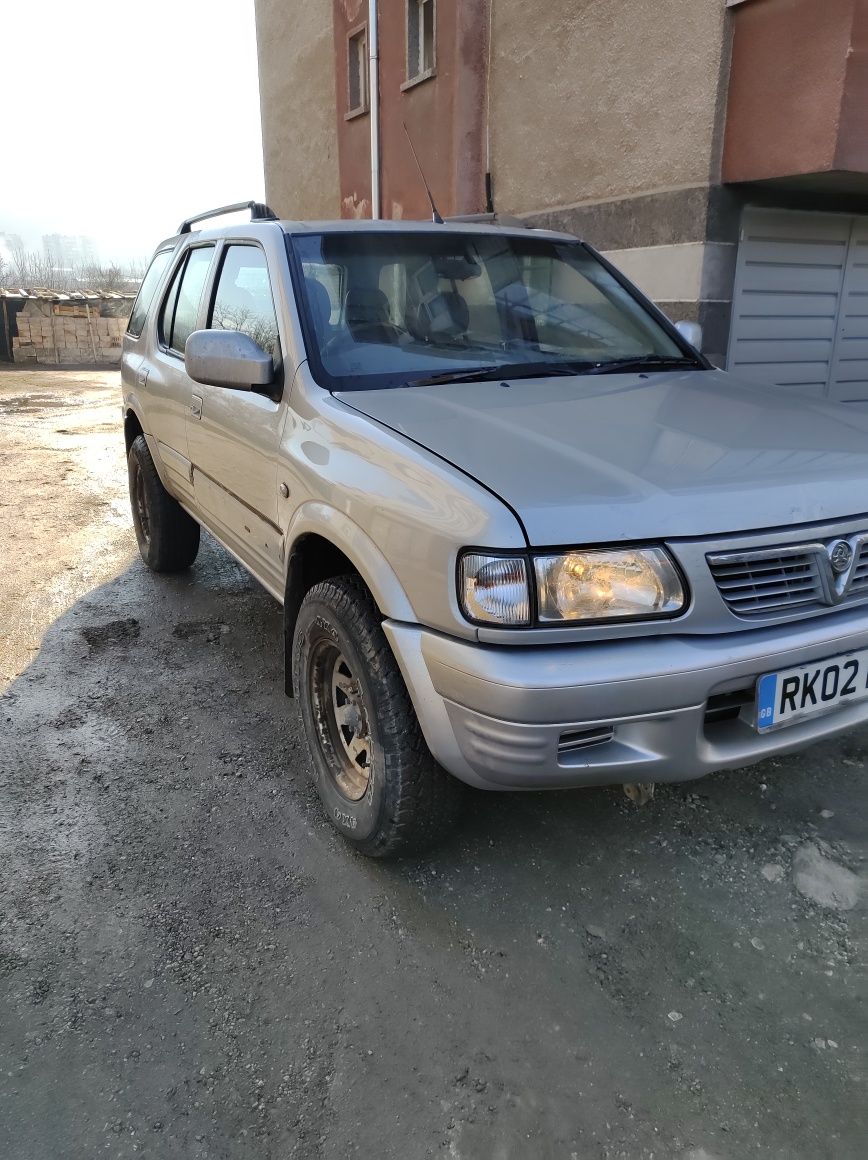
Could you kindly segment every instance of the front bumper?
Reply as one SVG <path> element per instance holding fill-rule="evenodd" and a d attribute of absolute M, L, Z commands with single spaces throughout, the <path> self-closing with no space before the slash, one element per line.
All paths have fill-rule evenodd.
<path fill-rule="evenodd" d="M 425 739 L 438 762 L 462 781 L 487 789 L 535 789 L 652 781 L 684 781 L 801 748 L 868 721 L 868 699 L 763 735 L 752 726 L 754 684 L 762 674 L 868 647 L 868 611 L 864 608 L 774 628 L 708 636 L 662 636 L 571 645 L 527 646 L 490 646 L 461 641 L 417 626 L 385 621 L 383 626 L 409 688 Z"/>

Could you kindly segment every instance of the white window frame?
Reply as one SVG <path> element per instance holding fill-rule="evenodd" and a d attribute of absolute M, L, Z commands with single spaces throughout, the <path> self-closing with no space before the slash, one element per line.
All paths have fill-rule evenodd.
<path fill-rule="evenodd" d="M 369 58 L 367 24 L 363 23 L 350 30 L 347 34 L 347 102 L 348 108 L 345 114 L 345 121 L 369 113 Z M 353 74 L 354 64 L 359 68 L 358 86 L 360 103 L 354 106 L 350 105 L 353 89 Z M 361 53 L 357 46 L 361 44 Z"/>
<path fill-rule="evenodd" d="M 405 69 L 406 79 L 400 88 L 403 91 L 436 75 L 437 17 L 436 0 L 406 0 L 405 7 Z M 425 66 L 424 20 L 426 8 L 431 11 L 431 31 L 430 62 Z M 411 74 L 411 38 L 413 31 L 411 15 L 415 11 L 415 54 L 418 65 L 417 71 Z"/>

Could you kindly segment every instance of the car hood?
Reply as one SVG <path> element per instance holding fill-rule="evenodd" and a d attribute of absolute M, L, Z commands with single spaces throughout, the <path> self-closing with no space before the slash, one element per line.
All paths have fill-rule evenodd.
<path fill-rule="evenodd" d="M 833 519 L 868 512 L 868 413 L 857 408 L 801 399 L 783 389 L 773 390 L 747 384 L 723 372 L 710 370 L 484 382 L 339 393 L 344 403 L 444 458 L 497 494 L 520 516 L 532 546 L 714 535 Z"/>

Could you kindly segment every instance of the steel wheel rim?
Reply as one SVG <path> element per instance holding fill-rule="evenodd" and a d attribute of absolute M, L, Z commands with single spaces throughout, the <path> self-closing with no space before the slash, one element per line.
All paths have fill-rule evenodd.
<path fill-rule="evenodd" d="M 345 655 L 333 641 L 321 641 L 312 651 L 310 665 L 310 684 L 313 709 L 320 743 L 330 773 L 339 792 L 349 801 L 361 801 L 370 786 L 373 747 L 368 712 L 360 680 L 355 675 Z"/>
<path fill-rule="evenodd" d="M 147 545 L 150 540 L 150 520 L 147 505 L 143 476 L 141 470 L 137 468 L 134 473 L 133 490 L 133 502 L 142 539 Z"/>

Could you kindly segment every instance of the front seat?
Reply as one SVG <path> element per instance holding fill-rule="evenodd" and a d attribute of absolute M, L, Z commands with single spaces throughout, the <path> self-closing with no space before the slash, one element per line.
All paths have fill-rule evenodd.
<path fill-rule="evenodd" d="M 469 327 L 470 313 L 466 299 L 456 291 L 436 292 L 418 304 L 413 315 L 411 328 L 415 336 L 426 342 L 450 340 L 457 341 L 465 336 Z"/>
<path fill-rule="evenodd" d="M 348 290 L 345 298 L 344 313 L 345 325 L 356 343 L 381 343 L 394 344 L 402 332 L 390 322 L 388 299 L 383 291 L 370 287 L 356 287 Z"/>

